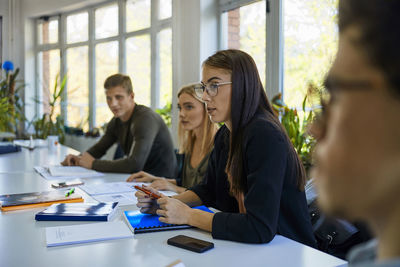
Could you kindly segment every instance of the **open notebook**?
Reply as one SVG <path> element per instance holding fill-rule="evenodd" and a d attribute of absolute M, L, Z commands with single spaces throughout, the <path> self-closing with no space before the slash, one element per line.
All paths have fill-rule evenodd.
<path fill-rule="evenodd" d="M 159 216 L 157 215 L 144 214 L 137 210 L 133 211 L 124 211 L 124 217 L 127 222 L 129 227 L 134 234 L 141 233 L 154 232 L 158 231 L 173 230 L 192 228 L 192 226 L 188 225 L 183 225 L 167 224 L 159 221 Z M 204 206 L 198 206 L 193 209 L 199 209 L 208 212 L 212 213 L 214 212 Z"/>

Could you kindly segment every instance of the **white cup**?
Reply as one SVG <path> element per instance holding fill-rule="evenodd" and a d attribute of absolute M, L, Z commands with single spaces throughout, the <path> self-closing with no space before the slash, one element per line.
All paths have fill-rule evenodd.
<path fill-rule="evenodd" d="M 59 142 L 59 137 L 55 135 L 51 135 L 47 137 L 48 145 L 49 150 L 56 150 Z"/>

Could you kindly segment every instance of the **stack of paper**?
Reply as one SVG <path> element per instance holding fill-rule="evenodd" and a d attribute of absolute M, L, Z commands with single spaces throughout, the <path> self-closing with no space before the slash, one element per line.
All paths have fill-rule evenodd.
<path fill-rule="evenodd" d="M 125 238 L 129 238 L 133 237 L 133 233 L 129 229 L 125 223 L 121 221 L 114 221 L 116 222 L 94 223 L 80 225 L 76 225 L 55 227 L 46 227 L 46 239 L 47 247 L 84 243 L 117 239 Z"/>

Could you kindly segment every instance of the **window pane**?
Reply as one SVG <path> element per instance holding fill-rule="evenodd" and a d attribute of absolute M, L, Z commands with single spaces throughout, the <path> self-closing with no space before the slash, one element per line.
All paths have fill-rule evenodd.
<path fill-rule="evenodd" d="M 50 20 L 48 21 L 42 21 L 38 23 L 38 44 L 58 43 L 58 20 Z"/>
<path fill-rule="evenodd" d="M 49 106 L 50 97 L 53 93 L 55 85 L 56 78 L 60 73 L 60 52 L 57 48 L 56 50 L 51 50 L 38 53 L 39 73 L 40 80 L 39 81 L 39 85 L 41 89 L 42 98 L 38 100 L 42 101 L 43 114 L 50 114 L 50 104 Z M 56 116 L 60 114 L 60 103 L 56 103 L 54 113 L 52 118 L 55 122 Z"/>
<path fill-rule="evenodd" d="M 172 103 L 172 43 L 172 31 L 169 27 L 169 29 L 162 30 L 159 34 L 160 46 L 160 54 L 159 52 L 160 58 L 160 107 L 164 107 L 168 103 Z"/>
<path fill-rule="evenodd" d="M 144 35 L 142 36 L 134 37 L 126 39 L 126 48 L 127 68 L 127 72 L 131 79 L 133 84 L 133 88 L 135 95 L 135 102 L 145 105 L 150 106 L 151 100 L 150 96 L 151 92 L 150 84 L 151 76 L 151 68 L 150 45 L 150 35 Z"/>
<path fill-rule="evenodd" d="M 265 53 L 266 49 L 266 16 L 265 9 L 266 11 L 265 1 L 260 1 L 228 12 L 228 48 L 240 49 L 252 56 L 256 63 L 262 83 L 265 87 L 265 77 L 266 55 Z"/>
<path fill-rule="evenodd" d="M 66 124 L 73 127 L 81 127 L 85 130 L 88 130 L 88 104 L 89 100 L 88 79 L 88 46 L 83 46 L 81 47 L 71 48 L 67 49 L 67 66 L 68 70 L 67 75 L 68 79 L 67 86 L 67 120 Z"/>
<path fill-rule="evenodd" d="M 67 20 L 67 43 L 73 43 L 87 41 L 88 39 L 88 12 L 83 12 L 85 13 L 81 13 L 68 16 L 66 20 Z"/>
<path fill-rule="evenodd" d="M 138 30 L 150 27 L 151 21 L 151 0 L 128 0 L 126 4 L 126 28 L 127 32 L 137 31 Z"/>
<path fill-rule="evenodd" d="M 96 45 L 96 119 L 95 126 L 97 127 L 101 126 L 106 123 L 112 118 L 112 114 L 108 107 L 106 100 L 104 89 L 103 85 L 106 78 L 111 75 L 118 73 L 118 41 L 104 43 Z"/>
<path fill-rule="evenodd" d="M 284 95 L 284 101 L 290 106 L 301 107 L 302 101 L 307 91 L 309 83 L 320 86 L 331 64 L 337 49 L 337 27 L 335 22 L 337 14 L 337 0 L 312 0 L 308 1 L 286 0 L 284 2 Z"/>
<path fill-rule="evenodd" d="M 113 4 L 113 5 L 108 6 L 97 9 L 96 9 L 95 13 L 96 33 L 96 39 L 105 38 L 117 35 L 118 33 L 118 8 L 117 4 Z"/>
<path fill-rule="evenodd" d="M 168 18 L 172 16 L 172 5 L 171 0 L 162 0 L 159 5 L 160 9 L 159 11 L 160 13 L 160 18 L 158 19 L 164 19 Z"/>

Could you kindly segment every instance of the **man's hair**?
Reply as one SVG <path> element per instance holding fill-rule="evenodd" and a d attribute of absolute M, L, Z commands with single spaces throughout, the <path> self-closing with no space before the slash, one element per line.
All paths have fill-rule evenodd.
<path fill-rule="evenodd" d="M 126 75 L 120 74 L 115 74 L 110 76 L 105 80 L 104 84 L 104 88 L 107 90 L 113 88 L 117 86 L 120 86 L 124 88 L 128 94 L 132 94 L 133 93 L 133 89 L 130 77 Z"/>
<path fill-rule="evenodd" d="M 351 26 L 355 26 L 360 32 L 360 38 L 354 42 L 362 50 L 364 54 L 371 64 L 382 71 L 393 92 L 400 97 L 400 14 L 400 1 L 398 0 L 341 0 L 339 4 L 339 32 L 342 32 Z"/>

